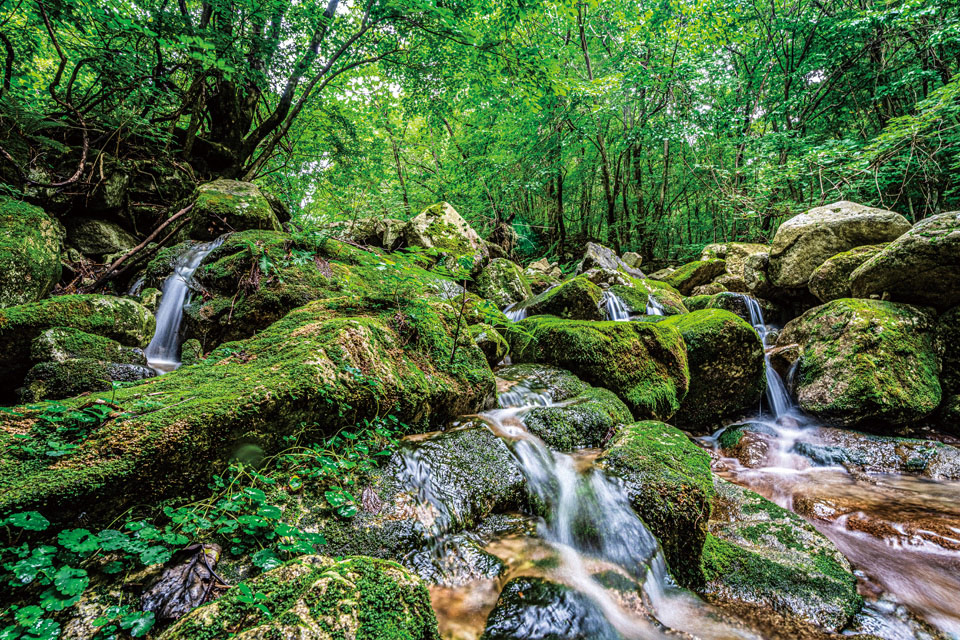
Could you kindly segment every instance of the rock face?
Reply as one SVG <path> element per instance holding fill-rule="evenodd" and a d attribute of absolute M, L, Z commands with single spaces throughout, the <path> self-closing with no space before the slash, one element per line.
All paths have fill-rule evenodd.
<path fill-rule="evenodd" d="M 851 276 L 851 288 L 854 296 L 861 297 L 888 294 L 893 300 L 932 306 L 942 311 L 960 304 L 960 210 L 934 216 L 918 222 L 914 227 L 856 269 Z"/>
<path fill-rule="evenodd" d="M 684 586 L 692 587 L 703 583 L 698 563 L 706 536 L 714 492 L 709 454 L 689 440 L 687 436 L 677 429 L 661 422 L 644 421 L 622 427 L 598 460 L 598 466 L 622 480 L 633 508 L 660 542 L 672 575 Z"/>
<path fill-rule="evenodd" d="M 729 311 L 712 309 L 668 317 L 659 323 L 677 328 L 686 343 L 690 375 L 690 385 L 688 393 L 672 420 L 677 426 L 697 432 L 709 432 L 722 425 L 723 419 L 736 416 L 746 410 L 757 406 L 765 388 L 763 345 L 753 327 Z"/>
<path fill-rule="evenodd" d="M 190 214 L 189 237 L 198 240 L 211 240 L 229 231 L 243 231 L 252 229 L 280 231 L 281 226 L 269 202 L 254 184 L 232 180 L 220 179 L 198 187 L 194 195 L 194 203 Z"/>
<path fill-rule="evenodd" d="M 894 240 L 911 229 L 910 224 L 903 216 L 893 212 L 869 207 L 846 201 L 841 201 L 812 209 L 783 223 L 776 232 L 770 251 L 770 274 L 773 284 L 782 287 L 805 287 L 814 270 L 830 257 L 858 246 L 873 245 Z"/>
<path fill-rule="evenodd" d="M 727 290 L 758 295 L 767 294 L 766 269 L 769 259 L 769 247 L 763 244 L 751 243 L 731 242 L 731 243 L 707 245 L 702 251 L 701 260 L 722 259 L 726 262 L 725 269 L 726 273 L 717 278 L 716 282 L 724 286 Z"/>
<path fill-rule="evenodd" d="M 569 370 L 588 383 L 609 389 L 618 395 L 630 409 L 635 418 L 667 419 L 676 412 L 687 392 L 690 380 L 685 346 L 681 334 L 675 329 L 658 323 L 569 321 L 553 317 L 529 317 L 510 330 L 506 337 L 511 346 L 511 358 L 518 363 L 530 362 L 551 364 Z"/>
<path fill-rule="evenodd" d="M 802 409 L 826 421 L 845 426 L 859 426 L 870 429 L 901 425 L 924 418 L 935 410 L 941 399 L 940 375 L 941 361 L 934 328 L 935 318 L 932 312 L 919 307 L 875 300 L 839 299 L 810 310 L 787 325 L 778 340 L 778 345 L 799 344 L 802 349 L 796 374 L 797 396 Z"/>
<path fill-rule="evenodd" d="M 707 581 L 702 593 L 715 600 L 739 602 L 781 612 L 830 631 L 840 631 L 863 604 L 857 592 L 857 582 L 847 561 L 833 545 L 811 525 L 798 516 L 776 505 L 753 492 L 717 478 L 714 515 L 709 524 L 710 533 L 703 548 L 702 567 Z"/>
<path fill-rule="evenodd" d="M 84 255 L 99 259 L 116 254 L 126 252 L 138 245 L 138 239 L 115 223 L 106 220 L 90 219 L 84 219 L 69 228 L 68 243 Z"/>
<path fill-rule="evenodd" d="M 639 269 L 642 263 L 642 257 L 639 253 L 635 252 L 625 252 L 621 257 L 621 259 L 626 265 L 630 267 Z"/>
<path fill-rule="evenodd" d="M 578 265 L 576 273 L 580 274 L 591 269 L 596 268 L 615 271 L 622 271 L 634 277 L 644 277 L 644 274 L 638 269 L 628 264 L 618 256 L 613 250 L 596 243 L 588 242 L 586 246 L 584 256 Z"/>
<path fill-rule="evenodd" d="M 61 265 L 60 256 L 63 238 L 63 231 L 59 224 L 41 209 L 9 198 L 0 197 L 0 308 L 35 302 L 48 294 L 61 277 Z"/>
<path fill-rule="evenodd" d="M 602 295 L 602 291 L 598 286 L 581 276 L 566 281 L 536 296 L 523 305 L 529 315 L 552 315 L 563 318 L 578 320 L 603 320 L 605 316 L 599 305 Z"/>
<path fill-rule="evenodd" d="M 663 281 L 676 289 L 683 295 L 690 295 L 696 287 L 709 283 L 725 271 L 726 265 L 725 260 L 714 259 L 691 262 L 681 266 L 669 274 Z"/>
<path fill-rule="evenodd" d="M 492 301 L 499 307 L 503 308 L 511 304 L 522 302 L 533 295 L 529 285 L 519 267 L 511 261 L 503 258 L 495 258 L 489 262 L 477 279 L 476 284 L 477 293 L 482 297 Z"/>
<path fill-rule="evenodd" d="M 813 271 L 809 279 L 808 285 L 809 291 L 822 302 L 828 302 L 835 299 L 852 297 L 850 277 L 853 272 L 865 262 L 882 251 L 885 245 L 868 245 L 840 253 L 829 258 Z"/>
<path fill-rule="evenodd" d="M 960 342 L 960 306 L 943 313 L 939 318 L 937 330 L 939 342 L 944 349 L 942 364 L 941 384 L 943 397 L 938 417 L 941 427 L 956 434 L 960 433 L 960 349 L 955 348 Z"/>
<path fill-rule="evenodd" d="M 439 632 L 427 589 L 420 580 L 395 563 L 363 557 L 348 557 L 338 561 L 323 556 L 304 556 L 248 581 L 248 588 L 259 597 L 251 603 L 236 586 L 211 603 L 194 610 L 160 635 L 160 640 L 227 640 L 261 640 L 267 638 L 296 638 L 300 640 L 333 640 L 337 638 L 388 638 L 400 640 L 440 640 Z M 268 614 L 255 604 L 263 605 Z"/>
<path fill-rule="evenodd" d="M 411 247 L 434 248 L 451 256 L 472 256 L 478 262 L 490 255 L 485 243 L 464 218 L 446 201 L 431 206 L 415 217 L 404 227 L 403 234 L 406 244 Z"/>
<path fill-rule="evenodd" d="M 632 422 L 633 418 L 628 408 L 616 395 L 606 389 L 590 387 L 569 400 L 564 406 L 536 407 L 524 414 L 524 424 L 529 431 L 540 438 L 554 450 L 567 451 L 584 447 L 600 447 L 618 425 Z"/>

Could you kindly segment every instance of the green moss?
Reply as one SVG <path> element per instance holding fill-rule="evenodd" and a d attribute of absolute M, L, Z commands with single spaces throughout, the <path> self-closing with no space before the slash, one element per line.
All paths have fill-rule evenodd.
<path fill-rule="evenodd" d="M 580 320 L 603 320 L 605 315 L 599 306 L 602 295 L 602 290 L 586 278 L 581 276 L 569 280 L 530 299 L 523 307 L 527 309 L 529 315 L 547 314 L 565 318 Z"/>
<path fill-rule="evenodd" d="M 617 425 L 632 422 L 632 417 L 628 409 L 616 395 L 605 389 L 590 387 L 563 406 L 535 407 L 524 415 L 524 423 L 529 431 L 543 440 L 553 449 L 567 451 L 583 447 L 600 447 Z"/>
<path fill-rule="evenodd" d="M 610 291 L 619 297 L 632 314 L 646 314 L 650 297 L 652 297 L 662 307 L 666 315 L 678 314 L 687 312 L 687 308 L 684 304 L 683 298 L 678 291 L 666 283 L 650 279 L 641 279 L 631 278 L 632 286 L 616 285 L 610 287 Z"/>
<path fill-rule="evenodd" d="M 489 325 L 484 323 L 472 325 L 468 328 L 476 343 L 483 352 L 487 360 L 491 367 L 495 366 L 501 362 L 507 354 L 509 348 L 507 342 L 496 329 Z"/>
<path fill-rule="evenodd" d="M 660 541 L 672 574 L 684 586 L 700 585 L 703 579 L 696 561 L 700 556 L 706 535 L 714 493 L 709 454 L 695 445 L 682 431 L 661 422 L 643 421 L 622 427 L 598 462 L 601 467 L 623 480 L 634 509 Z"/>
<path fill-rule="evenodd" d="M 51 399 L 60 399 L 85 393 L 110 390 L 114 381 L 133 382 L 155 375 L 153 371 L 142 365 L 119 364 L 88 358 L 76 358 L 53 362 L 42 362 L 31 368 L 25 377 L 23 387 L 19 393 L 21 402 L 35 402 Z"/>
<path fill-rule="evenodd" d="M 39 208 L 17 200 L 0 196 L 0 308 L 34 302 L 46 296 L 61 278 L 61 264 L 60 255 L 64 233 L 59 224 Z"/>
<path fill-rule="evenodd" d="M 511 348 L 511 358 L 516 362 L 533 362 L 548 363 L 569 370 L 590 384 L 610 389 L 626 403 L 635 417 L 668 419 L 678 409 L 689 385 L 686 351 L 682 337 L 674 328 L 651 323 L 597 322 L 565 320 L 550 316 L 535 316 L 524 320 L 506 336 Z"/>
<path fill-rule="evenodd" d="M 711 295 L 698 295 L 687 297 L 684 302 L 689 311 L 697 311 L 707 309 L 715 296 Z"/>
<path fill-rule="evenodd" d="M 31 356 L 34 362 L 61 362 L 68 359 L 86 358 L 109 362 L 146 365 L 146 360 L 142 351 L 136 348 L 126 347 L 114 340 L 69 327 L 56 327 L 44 331 L 34 339 L 31 345 Z"/>
<path fill-rule="evenodd" d="M 188 236 L 200 240 L 212 240 L 227 231 L 242 231 L 252 229 L 280 231 L 281 226 L 267 200 L 255 185 L 251 183 L 220 179 L 200 186 L 195 193 Z"/>
<path fill-rule="evenodd" d="M 690 262 L 681 266 L 667 276 L 664 281 L 684 295 L 689 295 L 695 287 L 708 283 L 725 271 L 725 260 L 715 259 Z"/>
<path fill-rule="evenodd" d="M 531 288 L 519 266 L 509 260 L 497 258 L 490 261 L 476 281 L 476 290 L 483 297 L 495 303 L 498 307 L 503 308 L 510 304 L 520 302 L 532 296 Z"/>

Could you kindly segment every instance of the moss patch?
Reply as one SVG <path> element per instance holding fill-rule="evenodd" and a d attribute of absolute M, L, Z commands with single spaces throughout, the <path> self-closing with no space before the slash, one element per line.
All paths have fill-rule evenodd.
<path fill-rule="evenodd" d="M 63 239 L 63 231 L 59 224 L 40 208 L 6 197 L 0 197 L 0 308 L 34 302 L 46 296 L 61 277 L 61 266 L 60 255 Z"/>

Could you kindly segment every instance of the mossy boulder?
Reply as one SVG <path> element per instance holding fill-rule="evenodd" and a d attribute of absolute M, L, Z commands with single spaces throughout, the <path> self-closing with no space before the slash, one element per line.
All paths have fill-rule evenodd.
<path fill-rule="evenodd" d="M 480 296 L 493 302 L 500 308 L 523 301 L 532 296 L 532 292 L 519 266 L 509 260 L 501 258 L 495 258 L 487 264 L 476 281 L 476 291 Z"/>
<path fill-rule="evenodd" d="M 674 315 L 688 312 L 684 300 L 678 291 L 666 283 L 646 278 L 642 279 L 632 279 L 628 286 L 617 285 L 610 287 L 610 291 L 619 297 L 632 315 L 637 314 L 647 314 L 657 310 L 663 315 Z"/>
<path fill-rule="evenodd" d="M 559 283 L 563 276 L 562 271 L 556 263 L 550 263 L 545 257 L 530 264 L 524 269 L 523 274 L 529 283 L 534 294 L 539 294 L 550 287 Z"/>
<path fill-rule="evenodd" d="M 692 587 L 703 583 L 698 562 L 707 532 L 714 492 L 709 454 L 697 446 L 681 431 L 665 423 L 654 421 L 643 421 L 621 427 L 597 461 L 598 466 L 622 481 L 633 508 L 661 544 L 671 573 L 684 586 Z"/>
<path fill-rule="evenodd" d="M 142 350 L 136 347 L 127 347 L 114 340 L 103 336 L 91 334 L 71 327 L 54 327 L 43 332 L 34 339 L 31 346 L 31 357 L 34 362 L 64 362 L 71 359 L 82 358 L 125 364 L 146 365 L 147 361 Z"/>
<path fill-rule="evenodd" d="M 419 579 L 394 562 L 362 557 L 349 557 L 337 560 L 321 556 L 303 556 L 244 583 L 257 598 L 247 598 L 239 587 L 234 587 L 211 603 L 196 609 L 159 635 L 159 640 L 262 640 L 266 638 L 296 638 L 300 640 L 336 640 L 346 638 L 358 640 L 441 640 L 427 589 Z"/>
<path fill-rule="evenodd" d="M 113 382 L 134 382 L 156 376 L 156 371 L 144 365 L 118 363 L 88 358 L 72 358 L 53 362 L 41 362 L 30 369 L 26 375 L 19 396 L 20 401 L 26 403 L 38 402 L 42 400 L 61 399 L 90 392 L 111 390 Z"/>
<path fill-rule="evenodd" d="M 131 499 L 140 502 L 193 488 L 228 463 L 239 445 L 256 445 L 268 454 L 283 446 L 290 434 L 314 439 L 389 411 L 413 431 L 443 425 L 456 416 L 477 412 L 494 392 L 495 382 L 484 356 L 469 337 L 463 334 L 452 362 L 454 311 L 417 299 L 404 309 L 417 323 L 397 324 L 395 309 L 351 316 L 338 315 L 326 301 L 318 301 L 294 311 L 253 338 L 220 346 L 202 361 L 106 396 L 126 410 L 92 431 L 68 455 L 55 460 L 20 457 L 8 447 L 13 436 L 31 431 L 39 420 L 37 408 L 19 407 L 14 414 L 0 414 L 0 513 L 12 509 L 43 511 L 52 520 L 65 521 L 84 510 L 92 521 L 117 515 Z"/>
<path fill-rule="evenodd" d="M 48 294 L 61 277 L 61 253 L 63 238 L 63 231 L 60 225 L 40 208 L 6 197 L 0 197 L 0 308 L 25 304 L 39 300 Z"/>
<path fill-rule="evenodd" d="M 941 401 L 940 373 L 941 363 L 935 328 L 935 316 L 931 311 L 920 307 L 876 300 L 843 299 L 813 308 L 785 326 L 777 345 L 800 344 L 802 349 L 794 381 L 801 409 L 823 420 L 842 426 L 858 426 L 872 430 L 905 424 L 922 419 L 934 411 Z"/>
<path fill-rule="evenodd" d="M 704 544 L 701 565 L 707 583 L 700 591 L 711 600 L 729 603 L 736 602 L 773 610 L 829 631 L 840 631 L 861 608 L 862 600 L 857 591 L 857 581 L 848 562 L 829 540 L 803 519 L 752 492 L 717 478 L 714 515 L 709 524 L 710 532 Z"/>
<path fill-rule="evenodd" d="M 558 317 L 579 320 L 602 320 L 606 317 L 599 305 L 602 297 L 602 290 L 583 276 L 570 279 L 530 299 L 521 306 L 527 310 L 528 315 L 553 315 Z"/>
<path fill-rule="evenodd" d="M 406 223 L 397 219 L 374 217 L 370 217 L 349 221 L 340 221 L 330 224 L 329 228 L 335 237 L 366 246 L 383 248 L 389 250 L 396 248 L 402 235 L 403 229 Z"/>
<path fill-rule="evenodd" d="M 589 270 L 597 268 L 604 270 L 621 271 L 633 277 L 644 277 L 643 273 L 638 268 L 628 264 L 617 255 L 612 249 L 593 242 L 587 242 L 584 255 L 577 267 L 576 274 L 582 274 Z"/>
<path fill-rule="evenodd" d="M 483 323 L 470 325 L 469 330 L 473 336 L 474 340 L 485 356 L 489 365 L 493 367 L 499 364 L 508 353 L 509 347 L 506 341 L 498 331 L 490 325 Z"/>
<path fill-rule="evenodd" d="M 860 266 L 869 259 L 879 253 L 886 245 L 867 245 L 836 254 L 825 261 L 811 273 L 808 283 L 809 291 L 822 302 L 828 302 L 835 299 L 852 297 L 850 275 Z"/>
<path fill-rule="evenodd" d="M 136 237 L 114 222 L 97 219 L 86 218 L 68 226 L 68 243 L 83 255 L 99 259 L 121 253 L 125 253 L 134 248 L 139 243 Z"/>
<path fill-rule="evenodd" d="M 511 347 L 511 359 L 517 363 L 531 362 L 551 364 L 569 370 L 590 384 L 610 389 L 622 399 L 636 418 L 650 418 L 667 419 L 676 412 L 687 392 L 690 380 L 685 346 L 681 335 L 675 328 L 653 323 L 572 321 L 549 316 L 535 316 L 522 321 L 517 328 L 508 329 L 506 337 Z"/>
<path fill-rule="evenodd" d="M 71 295 L 53 297 L 29 304 L 0 309 L 0 385 L 16 386 L 31 365 L 31 344 L 42 332 L 55 327 L 67 327 L 112 339 L 124 345 L 135 347 L 146 347 L 154 333 L 155 321 L 153 314 L 140 304 L 130 299 L 101 295 Z"/>
<path fill-rule="evenodd" d="M 774 285 L 791 288 L 806 287 L 812 272 L 830 257 L 858 246 L 873 245 L 894 240 L 911 229 L 910 224 L 901 214 L 846 201 L 841 201 L 811 209 L 786 221 L 778 228 L 771 246 L 769 272 Z"/>
<path fill-rule="evenodd" d="M 960 351 L 956 347 L 960 342 L 960 307 L 956 307 L 941 314 L 937 323 L 937 334 L 940 345 L 944 348 L 942 362 L 942 371 L 940 380 L 943 394 L 941 407 L 938 413 L 939 420 L 943 427 L 956 433 L 960 433 Z"/>
<path fill-rule="evenodd" d="M 569 371 L 544 364 L 528 363 L 524 364 L 513 364 L 497 370 L 499 402 L 501 407 L 525 405 L 529 403 L 516 396 L 517 392 L 529 392 L 546 395 L 554 403 L 564 402 L 584 393 L 591 387 Z"/>
<path fill-rule="evenodd" d="M 893 300 L 935 307 L 939 310 L 945 310 L 960 304 L 960 210 L 938 215 L 922 220 L 856 269 L 850 276 L 852 296 L 865 297 L 887 295 Z"/>
<path fill-rule="evenodd" d="M 403 231 L 403 238 L 407 246 L 439 250 L 453 257 L 468 256 L 473 258 L 476 263 L 480 263 L 489 256 L 489 251 L 484 241 L 464 218 L 448 202 L 442 202 L 430 206 L 408 222 Z"/>
<path fill-rule="evenodd" d="M 666 276 L 662 280 L 679 291 L 683 295 L 691 295 L 694 288 L 708 283 L 723 273 L 726 267 L 726 261 L 718 259 L 709 259 L 690 262 L 679 267 Z"/>
<path fill-rule="evenodd" d="M 666 318 L 659 323 L 673 327 L 680 332 L 686 345 L 690 379 L 689 391 L 671 421 L 682 428 L 701 433 L 711 431 L 722 425 L 725 418 L 735 417 L 746 410 L 757 407 L 765 387 L 764 348 L 758 335 L 751 325 L 729 311 L 717 309 L 710 309 Z"/>
<path fill-rule="evenodd" d="M 600 447 L 613 432 L 618 425 L 632 422 L 633 418 L 628 408 L 614 393 L 602 388 L 590 387 L 576 396 L 568 400 L 561 406 L 535 407 L 524 414 L 524 424 L 529 431 L 540 438 L 554 450 L 565 451 L 586 447 Z"/>
<path fill-rule="evenodd" d="M 243 231 L 253 229 L 280 231 L 281 226 L 269 202 L 256 185 L 251 183 L 224 179 L 220 179 L 199 186 L 193 196 L 193 205 L 189 214 L 190 220 L 188 236 L 196 240 L 211 240 L 229 231 Z"/>

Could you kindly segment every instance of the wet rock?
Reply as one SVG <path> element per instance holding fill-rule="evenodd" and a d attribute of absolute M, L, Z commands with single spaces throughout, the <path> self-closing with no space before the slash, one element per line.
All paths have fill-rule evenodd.
<path fill-rule="evenodd" d="M 576 320 L 604 320 L 604 314 L 599 305 L 602 295 L 601 289 L 584 277 L 577 277 L 566 281 L 557 286 L 542 293 L 524 303 L 522 307 L 527 309 L 528 315 L 549 315 Z"/>
<path fill-rule="evenodd" d="M 621 427 L 596 463 L 599 467 L 622 481 L 633 508 L 660 542 L 672 575 L 684 586 L 700 585 L 703 579 L 696 559 L 700 557 L 706 535 L 714 492 L 709 455 L 694 444 L 682 431 L 661 422 L 645 421 Z"/>
<path fill-rule="evenodd" d="M 683 295 L 688 296 L 692 294 L 694 288 L 708 283 L 726 271 L 726 261 L 715 259 L 690 262 L 678 268 L 663 279 L 663 281 L 675 288 Z"/>
<path fill-rule="evenodd" d="M 633 422 L 630 411 L 616 395 L 605 389 L 591 387 L 570 400 L 562 407 L 536 407 L 524 414 L 524 423 L 529 431 L 540 438 L 553 450 L 566 451 L 586 447 L 600 447 L 613 432 L 617 425 Z"/>
<path fill-rule="evenodd" d="M 83 255 L 99 259 L 116 254 L 123 254 L 128 252 L 140 243 L 137 238 L 114 222 L 103 220 L 86 218 L 68 227 L 68 243 L 82 253 Z"/>
<path fill-rule="evenodd" d="M 483 550 L 481 542 L 476 535 L 462 534 L 447 535 L 404 558 L 404 564 L 427 583 L 452 587 L 463 586 L 475 581 L 496 579 L 508 569 L 502 560 Z"/>
<path fill-rule="evenodd" d="M 857 297 L 889 296 L 892 300 L 932 306 L 942 311 L 960 304 L 960 210 L 930 217 L 919 222 L 854 271 L 850 277 L 852 294 Z"/>
<path fill-rule="evenodd" d="M 722 432 L 717 441 L 721 455 L 728 458 L 736 458 L 745 468 L 761 468 L 767 466 L 770 462 L 770 455 L 776 448 L 777 434 L 769 427 L 761 423 L 746 423 L 737 425 L 730 425 Z"/>
<path fill-rule="evenodd" d="M 809 291 L 822 302 L 828 302 L 835 299 L 852 297 L 850 277 L 855 270 L 870 258 L 881 252 L 886 244 L 858 247 L 835 255 L 829 258 L 812 272 L 808 284 Z"/>
<path fill-rule="evenodd" d="M 658 324 L 672 326 L 680 332 L 686 345 L 690 377 L 689 390 L 672 420 L 677 426 L 698 433 L 710 432 L 722 425 L 724 418 L 735 416 L 758 405 L 765 388 L 764 348 L 757 333 L 747 322 L 730 312 L 718 309 L 710 309 L 668 317 Z"/>
<path fill-rule="evenodd" d="M 0 197 L 0 308 L 35 302 L 48 294 L 61 277 L 61 254 L 63 239 L 63 231 L 60 225 L 40 208 L 6 197 Z"/>
<path fill-rule="evenodd" d="M 80 358 L 88 358 L 108 362 L 139 365 L 146 365 L 147 361 L 142 349 L 124 346 L 112 339 L 68 327 L 54 327 L 43 332 L 34 339 L 31 345 L 31 358 L 36 362 L 60 362 Z"/>
<path fill-rule="evenodd" d="M 177 620 L 204 603 L 213 595 L 219 595 L 213 588 L 223 585 L 214 573 L 221 554 L 221 548 L 215 544 L 194 544 L 174 554 L 165 566 L 163 573 L 155 583 L 145 590 L 141 598 L 142 610 L 154 613 L 156 621 L 163 623 Z"/>
<path fill-rule="evenodd" d="M 638 315 L 647 314 L 651 307 L 659 308 L 663 315 L 674 315 L 688 312 L 684 300 L 677 290 L 665 283 L 652 279 L 646 278 L 644 279 L 631 279 L 627 286 L 616 285 L 611 287 L 610 291 L 619 297 L 632 315 Z"/>
<path fill-rule="evenodd" d="M 530 577 L 520 577 L 512 580 L 505 585 L 496 606 L 490 614 L 481 640 L 579 640 L 589 638 L 593 640 L 617 640 L 621 637 L 611 626 L 597 606 L 586 596 L 566 586 L 540 578 Z"/>
<path fill-rule="evenodd" d="M 156 371 L 144 365 L 107 362 L 91 358 L 73 358 L 54 362 L 41 362 L 30 369 L 26 375 L 22 387 L 19 391 L 19 401 L 25 403 L 31 403 L 43 400 L 61 399 L 90 392 L 111 390 L 113 382 L 135 382 L 157 376 Z"/>
<path fill-rule="evenodd" d="M 521 382 L 526 389 L 536 393 L 546 393 L 553 402 L 563 402 L 579 396 L 588 390 L 589 386 L 569 371 L 547 365 L 533 363 L 510 365 L 497 371 L 497 378 L 516 383 Z"/>
<path fill-rule="evenodd" d="M 441 202 L 427 208 L 417 216 L 410 220 L 403 230 L 403 239 L 408 246 L 437 249 L 453 257 L 462 256 L 473 256 L 474 262 L 479 263 L 489 255 L 489 250 L 485 243 L 467 221 L 447 202 Z"/>
<path fill-rule="evenodd" d="M 857 592 L 857 582 L 847 561 L 828 539 L 801 518 L 748 490 L 716 478 L 716 501 L 703 554 L 702 564 L 707 583 L 701 592 L 711 600 L 740 602 L 767 607 L 796 617 L 830 631 L 840 631 L 863 604 Z"/>
<path fill-rule="evenodd" d="M 371 558 L 350 557 L 337 561 L 323 556 L 304 556 L 246 582 L 251 592 L 259 596 L 252 601 L 236 586 L 214 602 L 195 610 L 158 636 L 160 640 L 208 640 L 282 638 L 296 638 L 300 640 L 328 640 L 333 637 L 348 638 L 403 638 L 409 640 L 439 640 L 436 618 L 430 604 L 429 593 L 420 580 L 395 563 Z"/>
<path fill-rule="evenodd" d="M 614 285 L 625 286 L 633 286 L 633 278 L 619 271 L 595 267 L 586 271 L 581 274 L 582 277 L 603 288 L 607 288 Z"/>
<path fill-rule="evenodd" d="M 483 353 L 489 365 L 493 367 L 500 363 L 507 354 L 509 348 L 505 340 L 498 331 L 488 324 L 483 323 L 479 323 L 470 326 L 469 328 L 477 345 Z"/>
<path fill-rule="evenodd" d="M 495 258 L 488 263 L 481 273 L 476 282 L 476 289 L 480 296 L 494 302 L 498 307 L 502 308 L 525 300 L 533 295 L 530 286 L 519 267 L 511 261 L 503 258 Z"/>
<path fill-rule="evenodd" d="M 576 273 L 581 274 L 591 269 L 596 268 L 615 271 L 622 271 L 631 276 L 636 277 L 644 277 L 644 275 L 640 270 L 629 265 L 620 258 L 613 250 L 596 243 L 588 242 L 583 257 L 578 265 Z"/>
<path fill-rule="evenodd" d="M 802 351 L 796 372 L 795 385 L 800 408 L 823 420 L 844 426 L 860 426 L 874 430 L 901 425 L 921 419 L 932 413 L 941 402 L 940 357 L 934 329 L 934 315 L 928 310 L 908 305 L 872 300 L 839 299 L 810 310 L 785 326 L 777 345 L 801 344 Z"/>
<path fill-rule="evenodd" d="M 813 271 L 830 257 L 858 246 L 873 245 L 891 241 L 910 230 L 910 223 L 899 214 L 846 201 L 839 201 L 832 204 L 814 208 L 783 223 L 778 229 L 771 246 L 769 271 L 773 284 L 782 287 L 805 287 Z"/>
<path fill-rule="evenodd" d="M 517 328 L 510 328 L 505 336 L 511 346 L 511 358 L 518 363 L 530 362 L 551 364 L 568 370 L 590 384 L 608 389 L 617 394 L 631 410 L 635 418 L 668 418 L 675 413 L 687 391 L 690 381 L 686 350 L 682 336 L 675 328 L 656 323 L 575 321 L 546 316 L 536 316 L 523 320 Z"/>
<path fill-rule="evenodd" d="M 752 322 L 747 301 L 751 297 L 747 294 L 731 292 L 721 292 L 702 299 L 698 296 L 693 305 L 698 308 L 690 310 L 715 309 L 722 309 L 735 314 L 747 322 Z M 779 315 L 779 309 L 772 303 L 765 300 L 753 298 L 760 306 L 766 320 Z M 688 297 L 688 308 L 691 306 Z"/>
<path fill-rule="evenodd" d="M 775 347 L 769 350 L 768 355 L 769 360 L 772 367 L 784 382 L 785 381 L 788 385 L 790 381 L 790 371 L 794 364 L 798 359 L 802 351 L 800 345 L 794 343 Z"/>
<path fill-rule="evenodd" d="M 193 207 L 189 214 L 191 220 L 188 233 L 189 237 L 196 240 L 207 241 L 212 240 L 227 232 L 242 231 L 254 229 L 276 231 L 281 231 L 281 225 L 268 201 L 253 183 L 221 179 L 199 186 L 193 196 Z"/>

